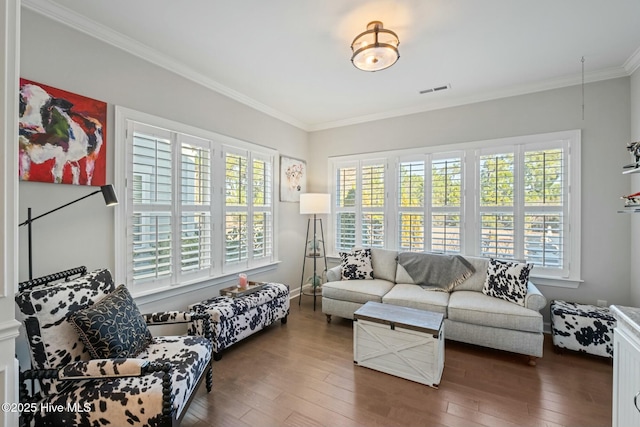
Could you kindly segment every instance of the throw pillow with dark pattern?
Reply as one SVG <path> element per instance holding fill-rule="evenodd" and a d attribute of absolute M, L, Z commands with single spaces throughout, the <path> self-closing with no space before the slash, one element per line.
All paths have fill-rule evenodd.
<path fill-rule="evenodd" d="M 487 270 L 487 274 L 483 289 L 483 293 L 489 296 L 498 298 L 524 306 L 530 272 L 533 266 L 532 264 L 496 260 L 491 258 Z"/>
<path fill-rule="evenodd" d="M 365 249 L 361 249 L 355 250 L 350 253 L 345 253 L 341 252 L 340 255 L 342 260 L 341 264 L 342 280 L 352 280 L 373 279 L 373 271 L 371 259 L 371 250 L 367 248 Z"/>
<path fill-rule="evenodd" d="M 93 358 L 121 358 L 134 357 L 144 350 L 152 339 L 150 331 L 125 285 L 120 285 L 112 292 L 96 303 L 72 314 L 69 319 L 78 332 L 82 341 Z"/>

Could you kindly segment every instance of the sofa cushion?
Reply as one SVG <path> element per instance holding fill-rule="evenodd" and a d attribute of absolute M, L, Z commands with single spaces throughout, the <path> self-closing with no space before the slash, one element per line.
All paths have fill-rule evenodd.
<path fill-rule="evenodd" d="M 371 258 L 371 250 L 367 248 L 365 249 L 360 249 L 354 250 L 350 253 L 341 252 L 340 255 L 342 260 L 341 264 L 342 280 L 353 280 L 374 279 Z"/>
<path fill-rule="evenodd" d="M 530 264 L 490 259 L 485 283 L 482 292 L 487 295 L 509 301 L 519 305 L 524 306 L 530 272 L 534 264 Z"/>
<path fill-rule="evenodd" d="M 396 284 L 387 294 L 383 296 L 382 301 L 384 303 L 412 308 L 420 309 L 444 314 L 446 317 L 447 311 L 447 305 L 449 301 L 449 293 L 429 290 L 426 290 L 420 286 L 409 284 Z"/>
<path fill-rule="evenodd" d="M 371 248 L 371 256 L 373 271 L 373 275 L 375 279 L 379 279 L 386 280 L 391 282 L 395 281 L 397 261 L 398 252 L 390 250 L 374 248 Z"/>
<path fill-rule="evenodd" d="M 93 358 L 98 359 L 135 357 L 148 345 L 152 337 L 144 319 L 125 285 L 120 285 L 111 293 L 92 305 L 71 314 L 70 320 L 77 331 L 85 346 Z"/>
<path fill-rule="evenodd" d="M 454 291 L 474 291 L 481 292 L 483 288 L 486 279 L 487 269 L 489 261 L 487 258 L 475 257 L 469 257 L 465 256 L 464 258 L 474 267 L 475 271 L 471 276 L 454 288 Z"/>
<path fill-rule="evenodd" d="M 454 321 L 514 330 L 542 333 L 543 329 L 542 315 L 538 312 L 512 303 L 504 300 L 485 295 L 479 292 L 471 291 L 457 291 L 450 294 L 448 309 L 448 318 Z"/>
<path fill-rule="evenodd" d="M 394 287 L 393 283 L 385 280 L 375 279 L 359 280 L 346 281 L 328 282 L 322 285 L 322 294 L 323 298 L 327 298 L 358 303 L 365 303 L 369 301 L 382 302 L 382 297 Z"/>

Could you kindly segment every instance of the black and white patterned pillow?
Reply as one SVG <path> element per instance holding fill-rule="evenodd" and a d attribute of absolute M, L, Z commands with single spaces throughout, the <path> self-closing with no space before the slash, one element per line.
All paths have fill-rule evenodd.
<path fill-rule="evenodd" d="M 352 280 L 373 279 L 373 271 L 371 259 L 371 250 L 368 248 L 355 250 L 350 253 L 341 252 L 340 255 L 342 260 L 341 264 L 342 280 Z"/>
<path fill-rule="evenodd" d="M 111 293 L 96 303 L 72 314 L 70 320 L 77 331 L 82 341 L 92 357 L 97 359 L 106 358 L 121 358 L 134 357 L 147 347 L 151 340 L 152 336 L 143 318 L 125 285 L 120 285 Z"/>
<path fill-rule="evenodd" d="M 532 264 L 496 260 L 491 258 L 487 270 L 487 275 L 482 292 L 487 295 L 498 298 L 524 306 L 530 272 L 533 266 Z"/>

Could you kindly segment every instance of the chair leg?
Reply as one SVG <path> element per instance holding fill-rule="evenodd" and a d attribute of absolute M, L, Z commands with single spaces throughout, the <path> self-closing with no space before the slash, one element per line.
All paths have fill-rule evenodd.
<path fill-rule="evenodd" d="M 537 357 L 533 356 L 529 356 L 528 359 L 528 364 L 531 366 L 536 366 L 537 364 Z"/>
<path fill-rule="evenodd" d="M 284 316 L 281 320 L 281 324 L 287 324 L 287 317 L 289 316 Z"/>
<path fill-rule="evenodd" d="M 326 314 L 326 317 L 327 323 L 331 323 L 332 317 L 332 315 L 328 314 Z"/>
<path fill-rule="evenodd" d="M 206 383 L 207 393 L 211 392 L 213 383 L 213 361 L 211 361 L 208 368 L 206 375 Z"/>
<path fill-rule="evenodd" d="M 213 357 L 214 361 L 220 361 L 222 357 L 222 353 L 221 351 L 219 352 L 214 352 L 214 353 Z"/>

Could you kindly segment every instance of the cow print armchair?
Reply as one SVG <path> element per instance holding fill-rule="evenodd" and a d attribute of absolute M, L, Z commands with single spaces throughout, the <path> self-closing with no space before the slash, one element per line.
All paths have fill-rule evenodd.
<path fill-rule="evenodd" d="M 21 426 L 97 426 L 101 425 L 170 426 L 179 425 L 191 400 L 204 379 L 209 392 L 212 387 L 212 333 L 208 315 L 176 312 L 141 314 L 124 285 L 115 287 L 110 271 L 103 269 L 86 274 L 86 268 L 82 267 L 21 283 L 16 298 L 30 350 L 31 367 L 20 372 Z M 194 323 L 205 330 L 205 336 L 152 336 L 146 325 Z"/>

